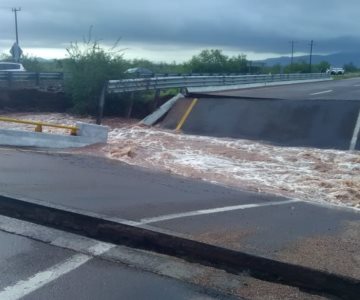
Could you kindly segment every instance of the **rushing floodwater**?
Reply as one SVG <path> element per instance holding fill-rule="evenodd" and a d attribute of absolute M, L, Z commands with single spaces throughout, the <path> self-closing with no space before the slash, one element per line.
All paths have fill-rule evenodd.
<path fill-rule="evenodd" d="M 120 119 L 107 119 L 106 123 L 111 127 L 108 144 L 100 147 L 89 147 L 75 152 L 82 152 L 104 156 L 131 164 L 190 177 L 237 188 L 281 195 L 317 202 L 329 202 L 335 204 L 350 206 L 360 209 L 360 151 L 353 152 L 334 150 L 323 150 L 311 148 L 292 148 L 275 146 L 254 141 L 184 135 L 158 129 L 129 124 Z M 14 114 L 9 116 L 67 124 L 74 124 L 76 120 L 91 121 L 90 117 L 77 119 L 64 114 L 38 114 L 34 115 Z M 16 125 L 17 128 L 32 128 L 28 126 Z M 56 129 L 51 132 L 65 132 Z M 14 128 L 14 124 L 5 126 Z"/>

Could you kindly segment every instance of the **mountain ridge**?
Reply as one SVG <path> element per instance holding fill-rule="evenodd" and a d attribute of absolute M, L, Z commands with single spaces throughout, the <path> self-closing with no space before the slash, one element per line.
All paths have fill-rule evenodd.
<path fill-rule="evenodd" d="M 334 67 L 342 67 L 344 64 L 353 63 L 355 66 L 360 67 L 360 52 L 348 52 L 350 53 L 342 52 L 338 52 L 340 53 L 335 53 L 327 55 L 312 55 L 312 63 L 316 64 L 322 61 L 326 61 L 330 63 Z M 264 63 L 269 66 L 273 66 L 277 64 L 284 66 L 290 64 L 291 60 L 291 56 L 282 56 L 278 57 L 270 58 L 263 60 L 259 60 L 255 62 Z M 307 64 L 309 61 L 309 55 L 305 55 L 303 56 L 294 56 L 294 62 L 305 61 Z"/>

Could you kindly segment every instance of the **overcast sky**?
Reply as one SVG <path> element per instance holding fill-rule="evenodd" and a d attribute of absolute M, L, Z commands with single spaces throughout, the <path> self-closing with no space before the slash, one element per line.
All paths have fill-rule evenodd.
<path fill-rule="evenodd" d="M 242 53 L 247 54 L 249 59 L 259 59 L 281 55 L 288 55 L 290 51 L 290 40 L 296 40 L 295 49 L 298 54 L 308 52 L 310 39 L 315 41 L 314 53 L 354 52 L 360 50 L 360 22 L 359 18 L 360 0 L 199 0 L 28 0 L 0 0 L 0 53 L 8 52 L 15 39 L 14 18 L 11 7 L 21 7 L 22 11 L 18 13 L 20 45 L 25 52 L 44 57 L 62 57 L 70 41 L 81 41 L 88 31 L 89 27 L 93 26 L 93 36 L 109 45 L 121 37 L 120 47 L 128 48 L 125 53 L 126 58 L 143 57 L 158 61 L 183 61 L 204 48 L 218 48 L 231 55 Z"/>

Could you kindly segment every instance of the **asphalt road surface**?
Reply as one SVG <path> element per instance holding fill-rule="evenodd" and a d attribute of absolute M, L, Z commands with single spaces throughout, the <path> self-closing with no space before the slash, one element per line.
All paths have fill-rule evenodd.
<path fill-rule="evenodd" d="M 275 86 L 256 88 L 235 90 L 231 91 L 208 93 L 212 94 L 234 96 L 257 97 L 264 98 L 298 99 L 299 100 L 311 99 L 340 100 L 360 100 L 360 78 L 354 78 L 352 79 L 328 81 L 309 83 Z"/>
<path fill-rule="evenodd" d="M 0 280 L 0 299 L 6 300 L 11 299 L 91 299 L 202 299 L 225 299 L 224 295 L 207 292 L 202 288 L 176 280 L 136 269 L 111 261 L 51 245 L 25 237 L 0 231 L 0 267 L 1 271 Z M 115 246 L 103 243 L 95 242 L 90 248 L 99 255 L 113 250 Z M 51 234 L 46 238 L 56 238 L 55 234 Z"/>
<path fill-rule="evenodd" d="M 326 81 L 319 82 L 276 86 L 189 95 L 188 98 L 180 99 L 171 109 L 161 122 L 161 126 L 167 129 L 175 129 L 182 119 L 194 97 L 198 99 L 183 123 L 181 129 L 185 133 L 198 135 L 247 139 L 267 142 L 272 144 L 286 146 L 325 148 L 346 150 L 351 149 L 360 149 L 360 134 L 358 130 L 360 119 L 360 78 Z"/>
<path fill-rule="evenodd" d="M 306 147 L 338 149 L 346 150 L 350 148 L 360 150 L 360 134 L 357 129 L 360 123 L 360 100 L 326 100 L 322 99 L 314 100 L 279 99 L 256 99 L 231 98 L 220 96 L 213 97 L 196 95 L 197 102 L 192 108 L 181 128 L 182 132 L 189 134 L 261 141 L 277 145 L 294 147 Z M 161 123 L 162 127 L 172 130 L 176 128 L 189 108 L 193 99 L 185 98 L 179 100 L 171 109 Z"/>
<path fill-rule="evenodd" d="M 241 191 L 162 173 L 157 173 L 109 160 L 86 156 L 79 156 L 25 152 L 14 150 L 2 150 L 0 157 L 0 188 L 3 193 L 20 196 L 112 217 L 124 219 L 136 222 L 138 226 L 148 225 L 188 235 L 205 242 L 264 256 L 359 278 L 360 262 L 356 257 L 360 244 L 359 228 L 360 224 L 360 215 L 357 211 L 313 204 L 293 199 L 288 199 L 275 196 Z"/>

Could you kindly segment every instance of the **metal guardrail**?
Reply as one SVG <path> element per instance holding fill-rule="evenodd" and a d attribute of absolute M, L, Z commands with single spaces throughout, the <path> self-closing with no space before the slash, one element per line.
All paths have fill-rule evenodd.
<path fill-rule="evenodd" d="M 330 78 L 331 76 L 325 73 L 297 73 L 295 74 L 282 74 L 242 75 L 203 76 L 176 76 L 155 77 L 115 80 L 110 80 L 105 83 L 103 87 L 99 98 L 98 109 L 97 124 L 101 124 L 105 103 L 106 94 L 131 93 L 130 99 L 130 103 L 127 114 L 127 118 L 131 116 L 134 99 L 134 92 L 143 91 L 148 91 L 152 90 L 156 91 L 154 99 L 154 108 L 156 108 L 159 99 L 160 91 L 173 88 L 179 88 L 185 90 L 188 88 L 201 87 L 230 86 L 234 86 L 246 84 L 264 84 L 273 82 L 292 81 Z"/>
<path fill-rule="evenodd" d="M 119 93 L 140 91 L 155 90 L 174 88 L 203 87 L 216 86 L 226 86 L 246 84 L 264 83 L 273 82 L 299 80 L 329 78 L 330 74 L 320 73 L 311 73 L 307 74 L 296 74 L 252 75 L 209 75 L 187 74 L 172 76 L 172 74 L 156 74 L 152 77 L 131 79 L 115 80 L 110 80 L 107 84 L 107 93 Z M 41 81 L 46 81 L 57 80 L 62 81 L 64 78 L 64 73 L 52 72 L 43 73 L 29 72 L 18 72 L 0 71 L 0 82 L 7 82 L 7 86 L 11 87 L 13 83 L 24 82 L 33 82 L 35 86 L 39 86 Z"/>
<path fill-rule="evenodd" d="M 140 75 L 134 74 L 130 74 L 131 78 L 135 78 L 134 76 L 136 76 L 136 78 L 146 78 L 163 77 L 169 77 L 196 76 L 240 76 L 249 75 L 251 74 L 241 73 L 212 73 L 202 72 L 200 73 L 160 73 L 142 74 L 138 74 Z"/>
<path fill-rule="evenodd" d="M 63 125 L 46 123 L 44 122 L 35 121 L 23 120 L 16 119 L 4 117 L 0 117 L 0 121 L 6 122 L 10 122 L 14 123 L 23 124 L 35 125 L 35 132 L 42 132 L 42 128 L 43 126 L 48 127 L 58 128 L 65 129 L 69 129 L 71 135 L 77 135 L 77 127 L 73 126 Z"/>
<path fill-rule="evenodd" d="M 17 84 L 21 84 L 24 83 L 36 86 L 40 86 L 41 82 L 57 81 L 63 81 L 64 77 L 64 73 L 56 72 L 39 73 L 35 72 L 24 72 L 20 71 L 18 72 L 0 71 L 0 82 L 4 87 L 4 85 L 10 88 Z"/>
<path fill-rule="evenodd" d="M 35 72 L 18 72 L 0 71 L 0 81 L 10 81 L 8 80 L 16 81 L 33 81 L 38 79 L 41 80 L 62 80 L 64 77 L 64 73 L 56 72 L 39 73 Z"/>
<path fill-rule="evenodd" d="M 159 90 L 173 88 L 205 87 L 216 86 L 226 86 L 248 84 L 265 83 L 287 81 L 322 79 L 330 78 L 330 75 L 325 73 L 311 73 L 303 74 L 298 74 L 251 75 L 225 76 L 184 76 L 162 77 L 140 78 L 135 79 L 113 80 L 108 81 L 106 89 L 107 93 L 120 93 L 141 91 L 154 90 Z"/>

